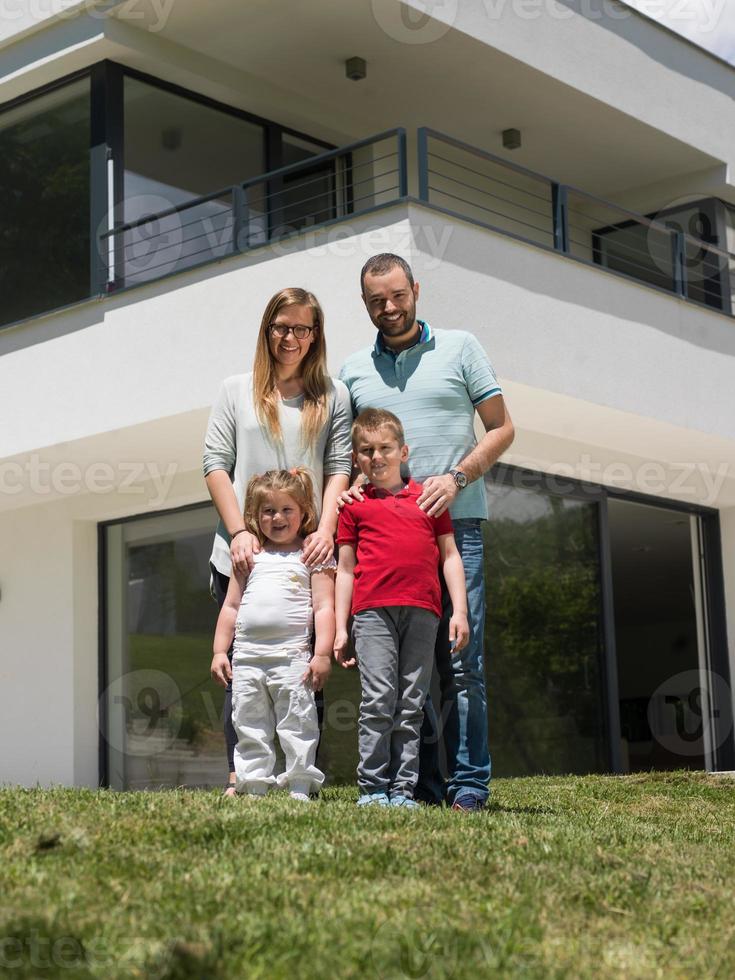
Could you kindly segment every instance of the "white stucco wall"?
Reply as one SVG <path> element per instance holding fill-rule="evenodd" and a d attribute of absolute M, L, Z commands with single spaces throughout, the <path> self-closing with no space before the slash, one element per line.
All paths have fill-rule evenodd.
<path fill-rule="evenodd" d="M 647 422 L 629 433 L 622 422 L 610 422 L 613 444 L 658 458 L 662 454 L 659 427 L 676 427 L 682 461 L 713 453 L 712 462 L 728 462 L 735 444 L 735 393 L 731 381 L 735 357 L 735 334 L 731 319 L 561 257 L 417 207 L 398 206 L 368 218 L 164 280 L 101 302 L 95 301 L 0 333 L 0 460 L 205 408 L 210 404 L 222 376 L 250 363 L 254 334 L 267 298 L 285 283 L 298 283 L 314 290 L 325 305 L 331 362 L 335 365 L 375 335 L 359 298 L 358 274 L 363 261 L 375 251 L 394 250 L 413 258 L 423 289 L 421 311 L 437 325 L 471 328 L 482 340 L 504 378 L 535 390 L 537 401 L 562 396 L 578 403 L 578 425 L 570 437 L 597 444 L 601 412 L 608 410 Z M 31 401 L 44 410 L 14 413 L 11 407 Z M 586 406 L 596 407 L 595 427 L 585 425 Z"/>
<path fill-rule="evenodd" d="M 507 0 L 453 1 L 434 4 L 433 17 L 491 46 L 596 99 L 731 164 L 735 158 L 735 143 L 731 129 L 721 122 L 732 114 L 735 77 L 732 67 L 621 3 L 587 4 L 588 16 L 581 15 L 572 0 L 527 0 L 518 4 Z M 422 0 L 403 0 L 404 4 L 419 13 L 427 9 Z M 390 8 L 393 0 L 376 0 L 379 8 Z M 414 12 L 414 22 L 421 22 Z"/>
<path fill-rule="evenodd" d="M 0 680 L 0 738 L 11 747 L 0 780 L 95 785 L 97 777 L 97 522 L 205 500 L 198 460 L 209 407 L 224 376 L 250 367 L 260 315 L 269 296 L 286 283 L 311 287 L 325 305 L 330 365 L 334 371 L 348 354 L 375 339 L 359 296 L 358 275 L 363 261 L 376 251 L 395 250 L 410 258 L 421 285 L 419 312 L 437 327 L 469 327 L 481 340 L 498 369 L 518 434 L 507 461 L 533 468 L 721 508 L 731 649 L 735 640 L 735 395 L 731 384 L 735 339 L 731 320 L 493 233 L 451 221 L 418 207 L 398 207 L 331 231 L 331 245 L 314 238 L 304 252 L 297 242 L 241 257 L 0 332 Z M 48 706 L 42 727 L 38 724 L 37 702 Z"/>
<path fill-rule="evenodd" d="M 158 490 L 142 480 L 133 487 L 112 493 L 66 493 L 49 502 L 44 495 L 37 495 L 35 504 L 0 514 L 0 743 L 3 747 L 0 784 L 97 786 L 99 734 L 97 709 L 99 688 L 98 649 L 98 523 L 111 515 L 122 517 L 134 515 L 154 505 L 161 506 Z M 179 474 L 167 487 L 164 507 L 187 505 L 202 499 L 203 482 L 199 471 Z M 201 432 L 193 434 L 193 443 L 201 442 Z"/>
<path fill-rule="evenodd" d="M 71 786 L 76 780 L 74 761 L 74 732 L 77 721 L 74 710 L 74 638 L 73 535 L 70 523 L 59 519 L 54 508 L 34 507 L 30 512 L 0 515 L 0 539 L 3 545 L 0 560 L 0 650 L 0 740 L 3 746 L 1 781 L 26 785 L 58 783 Z"/>

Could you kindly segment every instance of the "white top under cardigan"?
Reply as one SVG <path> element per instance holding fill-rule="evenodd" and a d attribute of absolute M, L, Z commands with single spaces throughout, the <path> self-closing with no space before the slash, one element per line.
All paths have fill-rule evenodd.
<path fill-rule="evenodd" d="M 272 441 L 264 430 L 256 414 L 253 396 L 252 373 L 230 376 L 223 383 L 210 415 L 205 441 L 203 460 L 204 476 L 220 468 L 230 475 L 240 509 L 244 509 L 246 485 L 252 476 L 273 469 L 290 469 L 297 466 L 306 466 L 310 471 L 314 485 L 318 514 L 321 510 L 324 476 L 351 473 L 351 433 L 352 415 L 350 397 L 345 385 L 339 380 L 329 381 L 327 420 L 312 447 L 303 447 L 300 429 L 304 395 L 281 400 L 279 408 L 283 439 L 281 443 Z M 221 519 L 217 526 L 212 554 L 210 560 L 218 571 L 229 577 L 231 573 L 230 538 Z"/>
<path fill-rule="evenodd" d="M 240 664 L 265 659 L 303 656 L 307 661 L 312 651 L 312 637 L 314 620 L 311 585 L 311 577 L 314 572 L 336 571 L 336 561 L 332 555 L 325 563 L 309 568 L 304 564 L 302 551 L 264 551 L 254 556 L 254 566 L 248 577 L 236 621 L 233 655 L 233 669 Z"/>

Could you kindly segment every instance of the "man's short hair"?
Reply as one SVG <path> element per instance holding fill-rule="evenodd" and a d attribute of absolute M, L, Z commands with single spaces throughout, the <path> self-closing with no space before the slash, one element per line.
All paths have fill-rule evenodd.
<path fill-rule="evenodd" d="M 353 448 L 355 448 L 362 432 L 374 432 L 383 427 L 390 428 L 401 446 L 405 445 L 405 436 L 403 426 L 399 418 L 388 410 L 373 408 L 367 408 L 358 415 L 353 424 L 351 432 Z"/>
<path fill-rule="evenodd" d="M 368 274 L 376 276 L 381 276 L 386 274 L 396 267 L 401 268 L 406 276 L 410 286 L 413 287 L 414 281 L 412 271 L 409 265 L 404 259 L 397 255 L 392 253 L 380 253 L 369 258 L 362 268 L 360 277 L 361 291 L 364 295 L 364 286 L 365 276 Z"/>

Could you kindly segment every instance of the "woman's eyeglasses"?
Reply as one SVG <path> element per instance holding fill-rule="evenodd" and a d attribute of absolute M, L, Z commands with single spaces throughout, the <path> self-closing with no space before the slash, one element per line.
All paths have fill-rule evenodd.
<path fill-rule="evenodd" d="M 314 326 L 298 325 L 294 326 L 278 323 L 270 323 L 269 328 L 271 335 L 283 340 L 291 331 L 297 340 L 304 340 L 314 331 Z"/>

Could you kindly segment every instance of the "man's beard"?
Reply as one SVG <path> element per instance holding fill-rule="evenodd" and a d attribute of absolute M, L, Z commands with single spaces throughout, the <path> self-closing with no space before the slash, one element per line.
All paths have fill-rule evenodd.
<path fill-rule="evenodd" d="M 411 333 L 414 328 L 416 321 L 416 306 L 414 302 L 410 310 L 403 312 L 402 317 L 392 323 L 379 317 L 375 325 L 382 334 L 393 339 L 404 336 Z"/>

